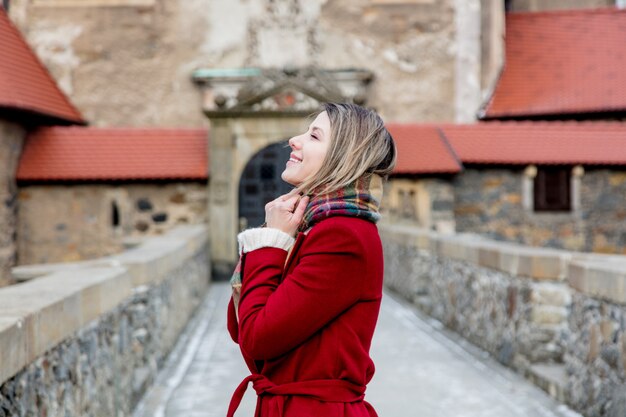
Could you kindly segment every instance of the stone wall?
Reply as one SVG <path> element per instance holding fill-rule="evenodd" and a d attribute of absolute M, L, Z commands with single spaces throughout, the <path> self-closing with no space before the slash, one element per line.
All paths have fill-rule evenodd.
<path fill-rule="evenodd" d="M 396 233 L 402 230 L 416 230 L 408 225 L 388 225 L 383 226 L 384 247 L 386 258 L 386 285 L 409 298 L 422 310 L 438 319 L 476 344 L 487 350 L 505 364 L 525 370 L 532 363 L 561 360 L 563 353 L 561 333 L 566 326 L 566 307 L 569 301 L 565 284 L 561 282 L 565 275 L 559 262 L 568 255 L 553 252 L 554 259 L 542 257 L 543 251 L 527 252 L 508 244 L 495 245 L 492 241 L 476 236 L 462 236 L 452 235 L 448 238 L 434 232 Z M 507 262 L 514 258 L 518 265 L 500 265 L 500 248 L 509 249 Z M 522 274 L 512 273 L 507 267 L 526 271 L 530 277 L 525 279 Z"/>
<path fill-rule="evenodd" d="M 572 262 L 569 269 L 569 283 L 574 291 L 568 323 L 569 327 L 568 348 L 565 355 L 566 370 L 568 375 L 567 388 L 570 404 L 584 411 L 585 416 L 601 416 L 616 417 L 626 415 L 626 256 L 588 256 Z"/>
<path fill-rule="evenodd" d="M 85 185 L 34 185 L 21 187 L 19 193 L 18 228 L 18 261 L 20 265 L 37 263 L 64 262 L 91 259 L 119 252 L 127 241 L 131 242 L 137 238 L 161 234 L 180 224 L 208 224 L 206 185 L 201 183 L 168 183 L 161 184 Z"/>
<path fill-rule="evenodd" d="M 454 191 L 451 181 L 441 178 L 429 178 L 413 179 L 397 177 L 392 177 L 384 185 L 383 201 L 381 205 L 381 214 L 391 222 L 398 223 L 407 223 L 417 225 L 423 228 L 435 230 L 441 232 L 451 232 L 455 231 L 454 208 Z"/>
<path fill-rule="evenodd" d="M 605 253 L 626 253 L 626 169 L 622 168 L 613 170 L 601 169 L 593 169 L 586 168 L 585 173 L 581 179 L 581 215 L 585 232 L 584 250 Z"/>
<path fill-rule="evenodd" d="M 16 229 L 17 217 L 16 213 L 18 192 L 15 180 L 15 175 L 22 150 L 25 133 L 24 129 L 17 125 L 0 119 L 0 287 L 11 283 L 10 276 L 10 268 L 15 265 L 17 256 L 16 239 Z"/>
<path fill-rule="evenodd" d="M 585 172 L 579 179 L 580 185 L 579 190 L 573 193 L 572 211 L 559 213 L 543 212 L 535 212 L 532 208 L 532 194 L 532 189 L 524 190 L 524 175 L 522 169 L 467 169 L 454 178 L 454 214 L 457 231 L 478 233 L 495 239 L 570 250 L 609 253 L 626 253 L 626 187 L 626 171 L 620 168 L 611 170 L 586 167 Z M 530 208 L 525 207 L 524 199 L 530 200 Z"/>
<path fill-rule="evenodd" d="M 559 400 L 566 402 L 588 417 L 614 417 L 626 415 L 626 290 L 626 257 L 597 254 L 585 254 L 552 249 L 526 247 L 518 244 L 498 242 L 474 235 L 445 235 L 406 225 L 389 224 L 385 222 L 379 225 L 385 254 L 385 285 L 409 300 L 421 310 L 434 317 L 472 342 L 490 353 L 501 362 L 519 371 Z"/>
<path fill-rule="evenodd" d="M 51 264 L 14 268 L 14 274 L 21 279 L 31 278 L 25 283 L 0 289 L 0 416 L 129 416 L 146 389 L 151 384 L 178 336 L 206 292 L 209 281 L 209 269 L 206 226 L 180 226 L 163 236 L 149 239 L 143 245 L 115 256 L 82 263 Z"/>
<path fill-rule="evenodd" d="M 206 123 L 201 111 L 200 93 L 191 81 L 191 73 L 199 68 L 281 67 L 289 65 L 329 68 L 363 68 L 373 71 L 376 77 L 369 102 L 389 120 L 400 121 L 432 120 L 437 121 L 455 120 L 455 77 L 468 78 L 467 72 L 458 74 L 455 68 L 457 47 L 455 19 L 460 18 L 471 27 L 467 13 L 456 12 L 454 0 L 353 0 L 343 1 L 195 0 L 175 1 L 153 0 L 32 0 L 11 1 L 10 15 L 54 77 L 90 123 L 96 126 L 113 125 L 144 126 L 148 125 L 201 126 Z M 481 76 L 479 64 L 472 71 L 472 83 Z M 463 103 L 477 105 L 481 98 L 465 97 Z M 480 40 L 475 36 L 470 42 L 479 50 Z M 462 109 L 472 115 L 478 109 Z M 466 57 L 477 63 L 480 58 Z M 480 12 L 471 17 L 480 20 Z"/>

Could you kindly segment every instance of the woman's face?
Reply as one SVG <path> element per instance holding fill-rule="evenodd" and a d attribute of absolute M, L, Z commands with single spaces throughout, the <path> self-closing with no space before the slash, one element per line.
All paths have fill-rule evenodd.
<path fill-rule="evenodd" d="M 293 186 L 297 186 L 305 180 L 318 172 L 321 166 L 329 147 L 331 138 L 330 135 L 331 130 L 329 117 L 325 111 L 319 114 L 311 124 L 306 132 L 290 139 L 289 144 L 292 150 L 290 159 L 286 163 L 286 167 L 281 176 L 282 179 Z"/>

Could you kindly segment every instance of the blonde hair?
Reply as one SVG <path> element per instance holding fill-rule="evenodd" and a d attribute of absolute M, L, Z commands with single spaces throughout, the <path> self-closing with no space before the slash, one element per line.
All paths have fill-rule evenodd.
<path fill-rule="evenodd" d="M 386 180 L 395 167 L 397 158 L 397 151 L 392 137 L 385 127 L 383 121 L 375 111 L 350 103 L 325 103 L 317 114 L 326 111 L 330 120 L 331 134 L 331 139 L 328 150 L 321 167 L 318 172 L 311 177 L 304 180 L 298 187 L 299 191 L 308 194 L 319 190 L 320 193 L 330 193 L 346 186 L 362 176 L 377 174 Z"/>

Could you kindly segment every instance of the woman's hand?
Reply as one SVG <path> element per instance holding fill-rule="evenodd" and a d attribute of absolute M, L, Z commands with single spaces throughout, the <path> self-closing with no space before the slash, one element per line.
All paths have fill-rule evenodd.
<path fill-rule="evenodd" d="M 297 188 L 294 189 L 288 193 L 281 196 L 265 205 L 266 217 L 266 226 L 278 229 L 294 237 L 303 217 L 307 205 L 309 201 L 309 196 L 302 197 L 297 192 Z"/>

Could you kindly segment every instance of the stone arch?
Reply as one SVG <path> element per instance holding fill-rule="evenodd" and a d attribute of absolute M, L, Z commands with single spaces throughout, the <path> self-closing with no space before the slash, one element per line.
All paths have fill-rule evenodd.
<path fill-rule="evenodd" d="M 265 216 L 264 205 L 278 196 L 288 192 L 294 187 L 282 180 L 281 175 L 285 168 L 285 164 L 289 157 L 291 150 L 286 139 L 267 146 L 258 152 L 248 161 L 244 167 L 238 183 L 238 208 L 239 232 L 249 227 L 257 227 L 263 224 Z"/>
<path fill-rule="evenodd" d="M 239 214 L 239 188 L 240 180 L 249 161 L 267 147 L 285 140 L 303 132 L 308 124 L 306 114 L 289 117 L 230 117 L 212 119 L 209 152 L 210 165 L 209 182 L 209 229 L 211 244 L 212 273 L 214 279 L 224 279 L 230 276 L 238 258 L 236 236 L 240 229 Z"/>
<path fill-rule="evenodd" d="M 307 127 L 307 117 L 317 110 L 322 102 L 351 102 L 361 104 L 366 104 L 368 87 L 373 79 L 373 73 L 363 69 L 323 69 L 312 67 L 287 67 L 283 69 L 240 68 L 234 69 L 200 69 L 194 72 L 193 80 L 202 90 L 203 111 L 210 120 L 209 155 L 209 225 L 212 275 L 215 280 L 229 278 L 238 259 L 236 235 L 239 229 L 239 182 L 246 165 L 254 155 L 267 146 L 305 131 Z"/>

